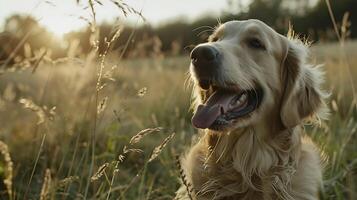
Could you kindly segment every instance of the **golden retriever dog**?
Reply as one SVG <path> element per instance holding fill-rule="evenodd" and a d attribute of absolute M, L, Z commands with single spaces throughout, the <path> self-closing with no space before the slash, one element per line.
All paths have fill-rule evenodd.
<path fill-rule="evenodd" d="M 176 199 L 186 199 L 209 200 L 215 199 L 260 200 L 314 200 L 318 198 L 322 183 L 321 152 L 305 134 L 303 125 L 306 120 L 321 119 L 326 113 L 327 107 L 325 103 L 327 94 L 321 90 L 320 86 L 323 80 L 321 71 L 319 67 L 308 64 L 308 57 L 309 53 L 307 45 L 296 37 L 286 37 L 277 33 L 271 28 L 259 20 L 248 20 L 244 21 L 230 21 L 220 25 L 210 37 L 208 42 L 200 44 L 191 51 L 191 59 L 190 72 L 194 85 L 194 114 L 192 120 L 193 127 L 205 130 L 198 141 L 180 161 L 185 175 L 185 184 L 177 192 Z"/>

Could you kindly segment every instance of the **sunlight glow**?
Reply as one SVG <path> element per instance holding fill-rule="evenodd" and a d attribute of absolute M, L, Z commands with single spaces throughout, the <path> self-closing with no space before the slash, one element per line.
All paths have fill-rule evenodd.
<path fill-rule="evenodd" d="M 71 19 L 71 17 L 63 17 L 51 16 L 45 18 L 39 19 L 39 23 L 48 29 L 48 31 L 52 32 L 54 34 L 59 37 L 61 37 L 65 34 L 74 30 L 76 30 L 86 25 L 86 24 L 83 20 L 77 19 Z"/>
<path fill-rule="evenodd" d="M 40 24 L 47 28 L 51 32 L 60 37 L 71 31 L 80 29 L 88 25 L 84 18 L 92 21 L 91 14 L 86 1 L 81 1 L 78 5 L 75 0 L 54 0 L 48 1 L 26 0 L 12 0 L 5 3 L 5 0 L 0 0 L 0 26 L 4 23 L 5 19 L 11 15 L 19 13 L 24 14 L 29 14 L 37 19 Z M 137 10 L 142 12 L 143 16 L 147 19 L 146 23 L 157 25 L 171 20 L 176 17 L 184 17 L 184 19 L 191 20 L 208 13 L 218 16 L 223 9 L 226 9 L 227 2 L 222 0 L 212 0 L 208 1 L 204 0 L 183 0 L 179 1 L 173 0 L 134 0 L 125 2 Z M 105 21 L 111 22 L 118 17 L 124 22 L 135 23 L 138 21 L 138 16 L 134 15 L 129 15 L 126 19 L 120 9 L 108 1 L 104 1 L 103 5 L 95 5 L 97 19 L 98 23 Z M 142 20 L 140 23 L 144 23 Z"/>

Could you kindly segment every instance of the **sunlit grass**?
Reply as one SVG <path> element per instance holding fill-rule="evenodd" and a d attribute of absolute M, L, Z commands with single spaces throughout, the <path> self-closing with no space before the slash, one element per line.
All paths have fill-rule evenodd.
<path fill-rule="evenodd" d="M 0 197 L 6 199 L 172 199 L 180 184 L 179 171 L 175 163 L 175 156 L 183 153 L 191 144 L 192 138 L 197 137 L 197 130 L 193 129 L 190 122 L 191 115 L 190 104 L 191 88 L 184 85 L 189 63 L 188 56 L 166 57 L 159 51 L 146 58 L 139 59 L 134 56 L 126 61 L 122 59 L 123 54 L 111 51 L 111 42 L 120 36 L 120 30 L 115 30 L 113 35 L 108 36 L 104 52 L 101 56 L 96 53 L 98 34 L 95 22 L 95 8 L 90 4 L 93 19 L 91 23 L 91 52 L 76 58 L 71 56 L 53 61 L 45 50 L 30 53 L 34 57 L 29 56 L 3 71 L 0 77 L 0 120 L 1 124 L 0 149 L 0 176 L 5 180 L 0 183 Z M 331 109 L 330 120 L 321 122 L 321 127 L 306 126 L 306 131 L 323 150 L 326 157 L 324 177 L 324 189 L 321 195 L 324 200 L 356 199 L 357 132 L 357 116 L 356 103 L 353 90 L 357 85 L 355 78 L 357 74 L 357 44 L 355 40 L 341 43 L 319 44 L 312 46 L 312 63 L 323 63 L 326 71 L 326 83 L 323 87 L 332 92 L 329 105 Z M 121 52 L 126 52 L 134 33 L 133 31 Z M 140 12 L 128 9 L 127 12 L 131 11 L 141 16 Z M 132 55 L 141 55 L 139 51 Z M 29 46 L 26 51 L 32 51 Z"/>
<path fill-rule="evenodd" d="M 93 130 L 93 118 L 96 111 L 93 93 L 97 80 L 94 75 L 96 67 L 96 63 L 83 67 L 68 62 L 57 66 L 43 66 L 34 74 L 29 73 L 30 69 L 16 73 L 9 73 L 0 83 L 0 87 L 7 93 L 1 97 L 7 105 L 1 107 L 3 113 L 9 113 L 0 115 L 1 121 L 6 121 L 2 128 L 3 132 L 2 136 L 8 145 L 14 164 L 13 190 L 16 197 L 20 198 L 25 192 L 37 154 L 40 154 L 33 178 L 29 186 L 28 197 L 38 198 L 40 194 L 48 168 L 51 173 L 51 183 L 48 189 L 48 194 L 51 198 L 68 199 L 84 197 L 86 182 L 90 181 L 87 197 L 106 199 L 110 190 L 109 200 L 119 197 L 123 199 L 171 199 L 179 185 L 178 171 L 174 159 L 175 155 L 182 153 L 192 143 L 190 138 L 197 133 L 190 125 L 190 91 L 184 84 L 188 63 L 187 57 L 178 57 L 174 58 L 131 60 L 119 63 L 117 70 L 113 75 L 114 81 L 107 80 L 108 84 L 99 96 L 99 101 L 108 96 L 104 111 L 98 113 L 97 131 L 94 168 L 93 173 L 89 174 L 90 158 L 90 135 Z M 333 46 L 322 45 L 312 48 L 318 63 L 326 63 L 325 67 L 328 79 L 325 87 L 333 89 L 330 120 L 322 123 L 322 127 L 312 129 L 307 126 L 307 131 L 324 150 L 328 158 L 325 173 L 325 186 L 324 199 L 353 199 L 355 183 L 355 175 L 352 170 L 356 167 L 356 111 L 354 107 L 349 113 L 351 103 L 343 99 L 352 93 L 344 82 L 334 77 L 343 68 L 338 63 L 339 55 L 324 56 L 326 48 L 337 49 L 337 44 Z M 23 107 L 19 102 L 21 98 L 32 99 L 34 104 L 49 108 L 56 106 L 55 115 L 52 120 L 46 115 L 43 123 L 39 124 L 37 114 Z M 160 144 L 162 140 L 175 131 L 175 136 L 155 161 L 147 162 L 154 148 Z M 141 130 L 150 127 L 162 127 L 159 132 L 149 134 L 136 144 L 130 145 L 130 138 Z M 94 181 L 89 180 L 104 163 L 108 163 L 102 175 Z M 347 62 L 356 63 L 353 56 L 349 56 Z M 42 149 L 40 147 L 44 132 L 46 136 Z M 123 153 L 124 146 L 128 149 L 137 149 Z M 356 43 L 351 43 L 351 49 L 357 49 Z"/>

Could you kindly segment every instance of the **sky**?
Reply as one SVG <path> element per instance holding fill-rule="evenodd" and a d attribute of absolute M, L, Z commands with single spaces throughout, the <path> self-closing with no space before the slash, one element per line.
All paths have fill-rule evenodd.
<path fill-rule="evenodd" d="M 59 36 L 72 30 L 78 29 L 87 25 L 87 23 L 82 19 L 80 17 L 90 18 L 90 11 L 87 7 L 87 0 L 81 0 L 79 6 L 76 2 L 76 0 L 0 0 L 0 27 L 4 24 L 5 18 L 15 13 L 25 13 L 33 15 L 38 20 L 40 24 L 44 26 L 50 31 Z M 125 0 L 124 2 L 139 11 L 142 11 L 143 16 L 147 19 L 147 23 L 155 26 L 178 17 L 188 20 L 193 20 L 200 16 L 209 14 L 217 17 L 223 10 L 227 9 L 228 5 L 227 0 Z M 116 18 L 119 17 L 127 22 L 136 23 L 136 22 L 143 23 L 142 20 L 138 20 L 138 16 L 132 15 L 125 19 L 121 11 L 113 4 L 108 0 L 101 0 L 104 6 L 96 5 L 97 21 L 111 21 Z M 250 0 L 242 0 L 246 2 Z"/>

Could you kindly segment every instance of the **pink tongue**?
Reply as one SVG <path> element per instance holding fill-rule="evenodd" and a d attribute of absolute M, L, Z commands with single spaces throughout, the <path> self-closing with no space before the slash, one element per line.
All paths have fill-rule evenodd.
<path fill-rule="evenodd" d="M 213 123 L 219 116 L 228 110 L 230 102 L 237 94 L 238 93 L 234 93 L 225 91 L 217 91 L 211 95 L 207 101 L 205 105 L 202 104 L 198 106 L 198 107 L 192 119 L 192 123 L 194 127 L 203 129 L 208 128 L 213 124 Z M 221 110 L 223 110 L 223 113 L 222 112 Z"/>

